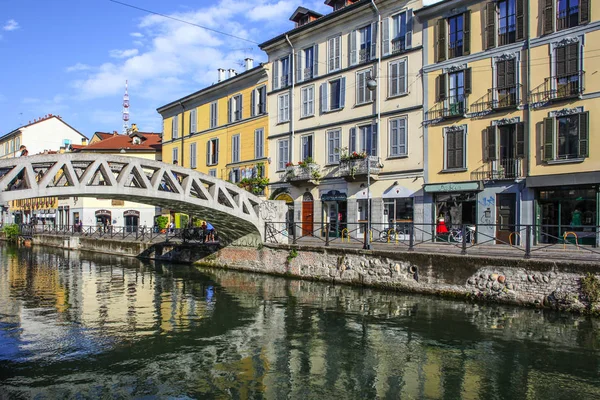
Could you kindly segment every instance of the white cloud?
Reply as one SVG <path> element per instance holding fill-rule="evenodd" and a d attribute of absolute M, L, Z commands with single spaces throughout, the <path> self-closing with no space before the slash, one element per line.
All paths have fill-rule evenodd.
<path fill-rule="evenodd" d="M 18 22 L 13 19 L 9 19 L 3 27 L 3 30 L 7 31 L 11 31 L 19 29 L 19 25 Z"/>
<path fill-rule="evenodd" d="M 40 102 L 41 100 L 37 98 L 27 97 L 26 97 L 22 99 L 22 103 L 25 104 L 35 104 Z"/>
<path fill-rule="evenodd" d="M 92 68 L 89 65 L 81 63 L 77 63 L 74 65 L 66 68 L 67 73 L 68 72 L 73 72 L 90 70 Z"/>
<path fill-rule="evenodd" d="M 137 55 L 139 51 L 138 49 L 129 49 L 125 50 L 111 50 L 109 54 L 111 58 L 128 58 Z"/>
<path fill-rule="evenodd" d="M 137 38 L 141 38 L 145 36 L 142 33 L 138 32 L 133 32 L 129 34 L 131 35 L 130 36 Z"/>
<path fill-rule="evenodd" d="M 286 21 L 297 7 L 296 2 L 288 0 L 281 0 L 275 3 L 266 3 L 253 8 L 247 14 L 249 19 L 253 21 L 270 21 L 282 19 Z"/>

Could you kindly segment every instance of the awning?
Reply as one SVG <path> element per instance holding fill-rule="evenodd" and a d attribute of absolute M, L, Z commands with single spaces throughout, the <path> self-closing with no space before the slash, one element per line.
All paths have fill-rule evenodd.
<path fill-rule="evenodd" d="M 587 185 L 596 184 L 600 184 L 600 171 L 594 171 L 592 172 L 586 172 L 562 174 L 535 176 L 530 176 L 526 178 L 526 187 L 533 188 L 560 186 Z"/>
<path fill-rule="evenodd" d="M 428 184 L 424 185 L 424 191 L 428 193 L 445 192 L 454 192 L 475 191 L 479 191 L 483 190 L 482 183 L 479 181 L 472 182 L 464 182 L 450 183 Z"/>

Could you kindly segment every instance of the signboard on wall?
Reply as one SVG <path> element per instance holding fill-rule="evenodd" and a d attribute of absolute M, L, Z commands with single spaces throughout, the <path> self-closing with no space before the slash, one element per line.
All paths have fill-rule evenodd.
<path fill-rule="evenodd" d="M 110 217 L 111 215 L 111 211 L 102 209 L 100 210 L 95 211 L 95 215 L 96 217 L 101 216 L 105 216 Z"/>
<path fill-rule="evenodd" d="M 124 217 L 135 216 L 133 217 L 138 217 L 140 216 L 140 212 L 136 210 L 126 210 L 128 211 L 124 211 L 123 214 Z"/>

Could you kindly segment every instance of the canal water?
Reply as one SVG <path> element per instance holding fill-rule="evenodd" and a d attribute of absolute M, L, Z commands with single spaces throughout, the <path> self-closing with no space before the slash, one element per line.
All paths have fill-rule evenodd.
<path fill-rule="evenodd" d="M 371 399 L 600 399 L 600 320 L 559 313 L 455 301 L 220 270 L 143 262 L 133 259 L 44 248 L 16 248 L 0 243 L 0 398 L 164 398 Z"/>

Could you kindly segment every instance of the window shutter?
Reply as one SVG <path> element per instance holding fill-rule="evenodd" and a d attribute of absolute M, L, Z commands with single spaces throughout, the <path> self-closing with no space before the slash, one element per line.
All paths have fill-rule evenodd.
<path fill-rule="evenodd" d="M 472 70 L 471 68 L 467 68 L 464 72 L 464 88 L 465 94 L 470 94 L 472 91 Z"/>
<path fill-rule="evenodd" d="M 403 61 L 399 63 L 398 64 L 398 90 L 399 94 L 405 94 L 407 91 L 407 61 Z"/>
<path fill-rule="evenodd" d="M 543 34 L 548 34 L 553 32 L 554 30 L 555 13 L 554 12 L 554 4 L 556 0 L 544 0 L 543 17 Z"/>
<path fill-rule="evenodd" d="M 376 123 L 371 125 L 371 144 L 370 155 L 375 156 L 377 156 L 378 152 L 377 143 L 378 145 L 377 134 L 378 136 L 377 125 Z"/>
<path fill-rule="evenodd" d="M 190 112 L 190 134 L 195 133 L 197 130 L 197 114 L 196 109 L 192 109 Z"/>
<path fill-rule="evenodd" d="M 437 25 L 437 62 L 446 60 L 446 54 L 447 50 L 446 43 L 446 19 L 442 18 L 438 20 Z"/>
<path fill-rule="evenodd" d="M 409 50 L 412 46 L 412 41 L 413 19 L 413 11 L 414 10 L 410 9 L 406 11 L 406 29 L 405 48 Z"/>
<path fill-rule="evenodd" d="M 341 36 L 337 36 L 334 41 L 335 45 L 335 69 L 338 70 L 341 68 Z"/>
<path fill-rule="evenodd" d="M 463 15 L 463 54 L 465 55 L 469 55 L 470 53 L 470 37 L 471 15 L 471 11 L 466 11 Z"/>
<path fill-rule="evenodd" d="M 565 62 L 566 66 L 566 75 L 577 74 L 579 71 L 579 43 L 574 43 L 566 46 Z"/>
<path fill-rule="evenodd" d="M 217 164 L 218 164 L 219 160 L 219 139 L 215 139 L 215 148 L 214 163 Z"/>
<path fill-rule="evenodd" d="M 555 121 L 554 118 L 544 118 L 544 136 L 543 159 L 546 160 L 554 160 L 554 125 Z"/>
<path fill-rule="evenodd" d="M 496 160 L 496 142 L 497 130 L 496 126 L 488 126 L 485 131 L 485 144 L 484 161 L 491 161 Z"/>
<path fill-rule="evenodd" d="M 505 88 L 506 86 L 506 78 L 507 60 L 503 61 L 498 61 L 496 65 L 497 73 L 497 88 Z"/>
<path fill-rule="evenodd" d="M 485 48 L 488 49 L 495 47 L 496 43 L 496 1 L 492 1 L 486 4 L 486 41 Z"/>
<path fill-rule="evenodd" d="M 366 77 L 365 73 L 358 73 L 357 76 L 357 95 L 356 102 L 358 103 L 362 103 L 366 101 L 365 97 L 366 95 L 365 91 L 367 90 L 366 87 L 365 77 Z"/>
<path fill-rule="evenodd" d="M 272 85 L 272 89 L 275 90 L 279 88 L 279 80 L 280 82 L 279 75 L 279 60 L 273 62 L 273 74 Z"/>
<path fill-rule="evenodd" d="M 392 18 L 388 17 L 383 19 L 382 34 L 382 53 L 384 56 L 390 54 L 390 26 L 394 23 L 390 24 Z"/>
<path fill-rule="evenodd" d="M 211 141 L 207 141 L 206 154 L 206 164 L 207 166 L 211 165 L 210 149 Z"/>
<path fill-rule="evenodd" d="M 509 87 L 514 87 L 516 84 L 516 59 L 506 60 L 506 78 L 505 82 L 508 88 Z"/>
<path fill-rule="evenodd" d="M 524 122 L 520 122 L 516 124 L 516 130 L 515 137 L 516 135 L 515 146 L 515 154 L 516 158 L 521 159 L 525 158 L 525 126 Z"/>
<path fill-rule="evenodd" d="M 388 96 L 394 96 L 398 94 L 398 89 L 397 91 L 398 83 L 398 75 L 399 63 L 395 62 L 397 63 L 390 63 L 389 66 L 388 92 Z"/>
<path fill-rule="evenodd" d="M 328 110 L 328 103 L 329 105 L 328 98 L 328 88 L 329 82 L 325 82 L 320 85 L 320 99 L 321 113 L 326 113 Z"/>
<path fill-rule="evenodd" d="M 525 2 L 527 0 L 516 0 L 516 39 L 517 41 L 525 39 L 525 31 L 526 33 L 525 24 L 527 24 Z"/>
<path fill-rule="evenodd" d="M 334 70 L 335 65 L 334 61 L 335 57 L 335 40 L 336 39 L 332 38 L 328 40 L 327 52 L 328 58 L 328 72 L 330 72 Z"/>
<path fill-rule="evenodd" d="M 589 112 L 584 112 L 579 114 L 579 141 L 578 156 L 583 158 L 589 156 Z"/>
<path fill-rule="evenodd" d="M 589 0 L 579 0 L 579 23 L 582 24 L 589 23 L 590 21 L 590 5 L 591 1 Z"/>
<path fill-rule="evenodd" d="M 567 47 L 569 46 L 561 46 L 556 48 L 556 73 L 558 77 L 560 77 L 564 76 L 567 72 L 566 57 L 567 59 Z"/>
<path fill-rule="evenodd" d="M 294 61 L 295 62 L 296 72 L 296 82 L 300 82 L 303 81 L 303 68 L 302 51 L 300 51 L 296 53 Z"/>
<path fill-rule="evenodd" d="M 464 163 L 464 131 L 460 131 L 455 133 L 455 160 L 456 164 L 455 164 L 457 168 L 462 168 L 465 166 Z"/>
<path fill-rule="evenodd" d="M 344 77 L 340 78 L 340 108 L 344 108 L 345 106 L 345 87 L 346 79 L 347 78 Z"/>
<path fill-rule="evenodd" d="M 393 119 L 391 120 L 390 121 L 390 154 L 391 156 L 395 156 L 399 154 L 399 142 L 398 144 L 399 138 L 399 133 L 398 126 L 399 120 L 397 119 Z"/>
<path fill-rule="evenodd" d="M 349 65 L 355 65 L 357 62 L 357 32 L 356 30 L 349 32 L 349 42 L 348 40 L 349 48 Z"/>
<path fill-rule="evenodd" d="M 378 24 L 375 22 L 371 24 L 371 40 L 370 59 L 372 60 L 376 58 L 377 48 L 377 44 Z"/>
<path fill-rule="evenodd" d="M 253 89 L 251 93 L 251 115 L 252 117 L 256 115 L 256 89 Z"/>
<path fill-rule="evenodd" d="M 231 99 L 228 99 L 228 123 L 231 123 L 232 121 L 232 104 L 233 98 L 229 98 Z"/>
<path fill-rule="evenodd" d="M 456 132 L 446 132 L 446 168 L 451 169 L 456 167 L 456 161 L 455 140 Z"/>
<path fill-rule="evenodd" d="M 354 127 L 349 129 L 349 152 L 350 154 L 356 151 L 356 128 Z"/>
<path fill-rule="evenodd" d="M 239 120 L 243 119 L 243 97 L 240 93 L 239 98 L 239 109 L 235 111 L 237 111 L 239 117 L 236 119 Z"/>
<path fill-rule="evenodd" d="M 313 78 L 317 76 L 318 76 L 318 48 L 319 50 L 318 45 L 314 45 L 313 48 L 313 70 L 312 72 Z"/>
<path fill-rule="evenodd" d="M 440 74 L 436 79 L 436 84 L 437 102 L 445 101 L 446 97 L 446 74 Z"/>
<path fill-rule="evenodd" d="M 404 118 L 398 120 L 398 154 L 401 155 L 406 155 L 407 153 L 407 143 L 406 124 L 407 120 Z"/>

